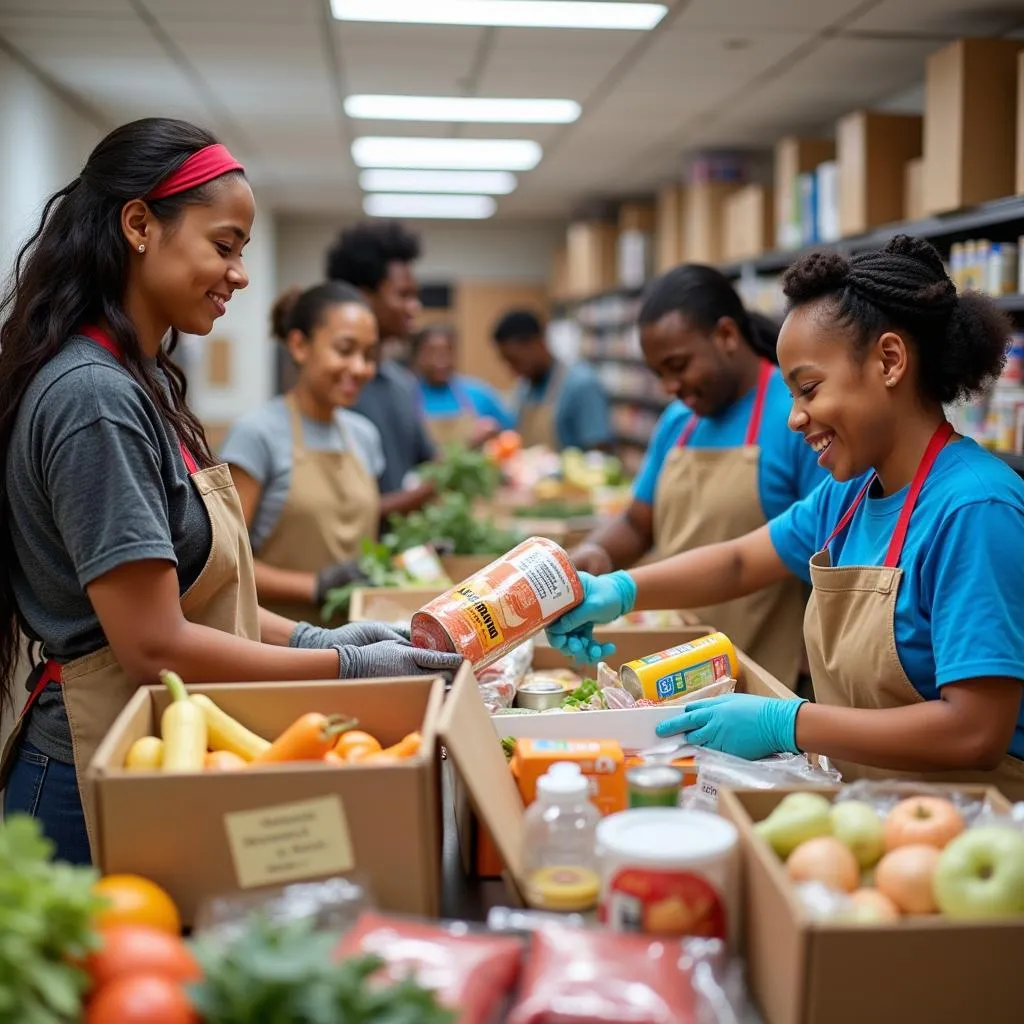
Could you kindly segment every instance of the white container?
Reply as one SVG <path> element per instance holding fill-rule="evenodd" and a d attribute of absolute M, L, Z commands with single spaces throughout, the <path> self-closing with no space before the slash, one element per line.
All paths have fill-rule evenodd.
<path fill-rule="evenodd" d="M 599 919 L 613 930 L 670 936 L 686 935 L 724 939 L 734 948 L 739 932 L 739 865 L 738 832 L 731 823 L 709 812 L 679 808 L 637 808 L 606 817 L 597 827 L 597 850 L 602 880 Z"/>

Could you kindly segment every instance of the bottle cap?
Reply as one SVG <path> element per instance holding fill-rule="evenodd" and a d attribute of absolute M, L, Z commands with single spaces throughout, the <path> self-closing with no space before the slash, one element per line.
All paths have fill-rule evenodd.
<path fill-rule="evenodd" d="M 557 762 L 549 767 L 546 773 L 537 780 L 538 795 L 558 801 L 574 797 L 585 797 L 589 790 L 589 782 L 583 775 L 578 764 L 571 762 Z"/>

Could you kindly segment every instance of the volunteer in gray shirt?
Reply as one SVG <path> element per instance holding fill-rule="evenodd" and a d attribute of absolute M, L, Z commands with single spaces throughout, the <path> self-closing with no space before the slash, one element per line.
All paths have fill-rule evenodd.
<path fill-rule="evenodd" d="M 179 331 L 207 336 L 235 292 L 249 283 L 242 257 L 256 210 L 241 165 L 208 132 L 181 121 L 149 117 L 114 130 L 91 153 L 80 175 L 47 202 L 39 230 L 19 255 L 20 274 L 0 303 L 0 689 L 7 705 L 30 696 L 2 765 L 5 811 L 38 817 L 60 860 L 90 862 L 97 824 L 84 768 L 139 685 L 157 683 L 160 669 L 172 669 L 190 683 L 397 676 L 455 670 L 461 658 L 414 649 L 406 638 L 378 623 L 328 630 L 272 614 L 258 607 L 247 533 L 229 471 L 212 458 L 201 426 L 184 401 L 184 379 L 167 354 Z M 45 661 L 28 680 L 11 678 L 20 645 L 19 628 L 41 644 Z"/>

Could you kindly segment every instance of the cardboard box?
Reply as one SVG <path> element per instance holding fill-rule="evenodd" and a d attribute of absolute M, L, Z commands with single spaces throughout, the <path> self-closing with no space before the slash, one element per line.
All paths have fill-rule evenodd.
<path fill-rule="evenodd" d="M 819 164 L 835 158 L 835 146 L 832 140 L 789 136 L 780 140 L 775 147 L 774 193 L 775 219 L 775 245 L 784 249 L 799 247 L 800 243 L 798 188 L 798 179 L 802 174 L 814 172 Z"/>
<path fill-rule="evenodd" d="M 391 680 L 216 684 L 188 687 L 191 693 L 207 693 L 223 710 L 259 734 L 273 738 L 304 712 L 345 713 L 388 745 L 417 729 L 423 734 L 423 753 L 403 765 L 340 768 L 314 762 L 269 766 L 222 774 L 136 773 L 122 770 L 127 750 L 137 738 L 158 733 L 159 720 L 170 699 L 164 687 L 141 687 L 115 722 L 88 769 L 98 793 L 99 866 L 104 873 L 137 873 L 158 883 L 170 893 L 188 926 L 203 898 L 234 891 L 356 872 L 369 882 L 376 903 L 384 909 L 434 917 L 440 910 L 441 816 L 436 724 L 445 694 L 442 679 L 422 678 Z"/>
<path fill-rule="evenodd" d="M 361 588 L 353 592 L 349 609 L 349 622 L 377 621 L 388 623 L 409 622 L 413 614 L 430 601 L 444 593 L 448 588 Z"/>
<path fill-rule="evenodd" d="M 913 221 L 923 219 L 925 215 L 924 202 L 924 165 L 923 156 L 907 161 L 904 167 L 904 191 L 903 220 Z"/>
<path fill-rule="evenodd" d="M 741 188 L 727 199 L 724 206 L 724 227 L 723 258 L 728 261 L 753 258 L 770 249 L 774 244 L 774 210 L 772 194 L 766 186 L 751 184 Z"/>
<path fill-rule="evenodd" d="M 861 110 L 850 113 L 837 122 L 837 147 L 840 232 L 845 237 L 864 233 L 875 227 L 901 220 L 904 214 L 904 168 L 908 160 L 922 156 L 922 118 L 917 116 L 881 113 Z"/>
<path fill-rule="evenodd" d="M 766 1020 L 772 1024 L 894 1024 L 948 1021 L 1011 1021 L 1024 1019 L 1024 990 L 1019 982 L 1019 953 L 1024 947 L 1024 920 L 975 924 L 949 922 L 937 916 L 906 919 L 887 927 L 845 926 L 811 921 L 795 897 L 781 861 L 752 831 L 752 824 L 765 818 L 789 791 L 733 790 L 719 793 L 719 811 L 740 830 L 743 881 L 742 954 L 747 963 L 748 982 Z M 998 792 L 980 787 L 956 787 L 986 795 L 1001 808 L 1009 806 Z M 820 790 L 828 796 L 839 790 Z"/>
<path fill-rule="evenodd" d="M 567 278 L 571 297 L 587 297 L 614 287 L 616 280 L 616 255 L 617 229 L 615 224 L 601 221 L 579 221 L 570 225 L 567 234 Z"/>
<path fill-rule="evenodd" d="M 743 187 L 731 182 L 707 181 L 690 184 L 686 189 L 683 210 L 683 250 L 685 258 L 688 262 L 711 264 L 722 262 L 725 257 L 724 211 L 727 200 Z"/>
<path fill-rule="evenodd" d="M 492 554 L 490 555 L 449 555 L 441 557 L 441 562 L 446 574 L 455 583 L 461 582 L 471 576 L 480 572 L 498 558 L 501 554 Z"/>
<path fill-rule="evenodd" d="M 943 213 L 1011 195 L 1014 191 L 1016 150 L 1015 137 L 1019 55 L 1024 43 L 1016 40 L 970 38 L 959 40 L 931 55 L 927 60 L 924 125 L 924 207 L 926 215 Z"/>
<path fill-rule="evenodd" d="M 684 260 L 682 232 L 684 188 L 680 185 L 670 184 L 664 186 L 659 190 L 657 198 L 655 235 L 656 247 L 655 265 L 657 274 L 662 274 L 672 269 Z"/>

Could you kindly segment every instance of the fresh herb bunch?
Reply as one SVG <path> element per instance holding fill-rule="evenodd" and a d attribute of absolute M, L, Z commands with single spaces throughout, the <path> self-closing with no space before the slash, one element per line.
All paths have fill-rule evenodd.
<path fill-rule="evenodd" d="M 98 873 L 91 868 L 52 861 L 54 844 L 43 836 L 38 821 L 25 815 L 12 815 L 0 827 L 0 1020 L 25 1024 L 68 1024 L 79 1020 L 90 980 L 84 971 L 73 965 L 97 947 L 99 940 L 92 923 L 106 902 L 92 893 Z"/>
<path fill-rule="evenodd" d="M 321 613 L 324 622 L 332 620 L 335 616 L 347 614 L 352 596 L 355 590 L 364 588 L 397 587 L 415 585 L 416 581 L 403 570 L 394 565 L 393 558 L 397 549 L 386 543 L 375 542 L 369 539 L 363 539 L 358 565 L 365 579 L 353 581 L 341 587 L 328 591 Z"/>
<path fill-rule="evenodd" d="M 404 551 L 417 545 L 447 542 L 454 555 L 486 555 L 503 553 L 513 547 L 523 539 L 519 534 L 496 526 L 492 520 L 474 514 L 470 501 L 463 494 L 446 494 L 439 502 L 405 516 L 392 516 L 388 523 L 390 531 L 382 540 L 393 551 Z"/>
<path fill-rule="evenodd" d="M 595 679 L 587 678 L 582 681 L 580 685 L 562 701 L 561 707 L 565 709 L 580 709 L 586 707 L 595 707 L 595 696 L 602 706 L 603 704 L 598 684 Z"/>
<path fill-rule="evenodd" d="M 334 956 L 337 936 L 316 930 L 311 920 L 274 923 L 257 914 L 239 937 L 225 944 L 213 938 L 198 940 L 195 952 L 205 974 L 202 981 L 190 987 L 190 998 L 205 1024 L 409 1024 L 454 1024 L 457 1015 L 439 1004 L 434 993 L 410 979 L 390 985 L 372 979 L 385 962 L 371 954 L 337 962 Z"/>
<path fill-rule="evenodd" d="M 567 519 L 588 517 L 594 515 L 594 508 L 590 503 L 582 502 L 570 502 L 554 500 L 539 503 L 533 506 L 517 508 L 512 514 L 518 518 L 543 519 Z"/>
<path fill-rule="evenodd" d="M 418 471 L 422 479 L 433 483 L 440 495 L 459 494 L 470 500 L 492 497 L 500 485 L 501 473 L 496 463 L 479 450 L 472 450 L 461 444 L 448 444 L 443 448 L 442 457 L 435 461 L 421 466 Z"/>

